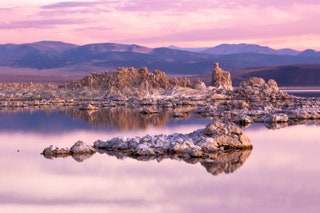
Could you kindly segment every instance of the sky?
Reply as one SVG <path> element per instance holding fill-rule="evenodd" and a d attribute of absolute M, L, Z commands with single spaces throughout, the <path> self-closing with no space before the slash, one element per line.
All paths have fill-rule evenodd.
<path fill-rule="evenodd" d="M 80 45 L 91 43 L 109 43 L 136 44 L 149 47 L 163 47 L 171 45 L 182 47 L 212 47 L 224 43 L 236 44 L 241 43 L 257 44 L 277 49 L 284 48 L 292 48 L 297 50 L 312 49 L 320 50 L 320 0 L 199 0 L 71 0 L 62 1 L 49 0 L 0 0 L 0 43 L 14 43 L 19 44 L 47 40 L 61 41 Z"/>

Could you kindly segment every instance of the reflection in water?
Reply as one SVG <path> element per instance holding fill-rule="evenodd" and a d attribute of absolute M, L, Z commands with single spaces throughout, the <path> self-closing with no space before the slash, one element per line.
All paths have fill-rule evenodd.
<path fill-rule="evenodd" d="M 145 129 L 150 125 L 157 126 L 164 126 L 168 121 L 170 117 L 170 114 L 163 111 L 154 114 L 146 115 L 142 114 L 139 110 L 133 110 L 128 108 L 122 107 L 108 108 L 104 108 L 94 111 L 90 111 L 80 110 L 77 108 L 68 108 L 61 108 L 57 111 L 66 114 L 70 116 L 74 119 L 80 119 L 94 126 L 109 126 L 116 129 L 120 130 L 124 130 Z"/>
<path fill-rule="evenodd" d="M 140 156 L 138 157 L 130 156 L 125 153 L 114 152 L 110 152 L 105 150 L 101 150 L 100 153 L 104 153 L 110 156 L 114 156 L 119 159 L 123 159 L 129 157 L 135 159 L 139 161 L 150 161 L 155 160 L 159 162 L 165 159 L 170 159 L 179 161 L 183 161 L 189 164 L 197 164 L 199 163 L 206 168 L 207 172 L 213 175 L 218 175 L 222 173 L 231 173 L 242 166 L 250 155 L 251 150 L 236 150 L 228 152 L 220 152 L 208 154 L 210 155 L 205 158 L 193 158 L 187 157 L 180 155 L 164 155 L 159 157 L 151 156 Z"/>
<path fill-rule="evenodd" d="M 289 124 L 287 123 L 265 123 L 265 127 L 269 129 L 273 129 L 274 130 L 284 128 L 289 126 Z"/>
<path fill-rule="evenodd" d="M 225 174 L 231 173 L 242 166 L 250 155 L 252 150 L 236 150 L 225 152 L 221 152 L 211 153 L 205 158 L 193 158 L 189 156 L 180 155 L 174 154 L 170 155 L 152 156 L 133 156 L 125 152 L 119 152 L 103 150 L 97 151 L 101 154 L 106 154 L 109 156 L 113 156 L 117 158 L 122 160 L 126 158 L 130 158 L 135 159 L 139 161 L 151 161 L 156 160 L 158 163 L 165 159 L 169 159 L 173 160 L 182 161 L 189 164 L 196 164 L 201 163 L 199 164 L 206 168 L 207 172 L 213 175 L 218 175 L 222 173 L 227 173 Z M 82 162 L 90 158 L 94 153 L 92 154 L 71 154 L 72 158 L 78 162 Z M 67 157 L 70 155 L 63 155 L 53 156 L 43 155 L 45 158 L 50 159 L 62 157 Z"/>
<path fill-rule="evenodd" d="M 243 165 L 250 155 L 251 154 L 251 150 L 236 150 L 238 151 L 219 153 L 217 153 L 216 159 L 212 160 L 213 159 L 207 160 L 203 160 L 205 161 L 200 162 L 202 166 L 204 166 L 208 172 L 214 175 L 217 175 L 221 173 L 232 173 Z"/>
<path fill-rule="evenodd" d="M 69 154 L 61 155 L 54 156 L 52 155 L 43 155 L 45 158 L 51 160 L 58 157 L 61 158 L 65 158 L 71 156 L 74 160 L 78 162 L 82 162 L 90 158 L 95 153 L 86 153 L 84 154 L 77 154 L 67 155 Z"/>
<path fill-rule="evenodd" d="M 212 211 L 227 212 L 319 212 L 320 184 L 319 186 L 320 172 L 319 161 L 320 139 L 319 123 L 312 122 L 307 125 L 291 126 L 272 131 L 260 125 L 255 124 L 244 130 L 254 145 L 254 152 L 221 153 L 211 160 L 193 159 L 184 164 L 182 159 L 171 160 L 160 158 L 145 162 L 124 156 L 111 156 L 112 153 L 96 154 L 86 160 L 81 156 L 74 156 L 81 164 L 71 158 L 48 160 L 39 154 L 42 149 L 52 144 L 65 147 L 80 139 L 91 142 L 98 138 L 107 139 L 124 134 L 132 137 L 137 135 L 142 136 L 146 134 L 171 134 L 175 132 L 187 133 L 195 129 L 202 128 L 208 121 L 199 122 L 195 120 L 182 122 L 170 121 L 164 127 L 150 127 L 145 131 L 117 131 L 106 128 L 91 127 L 78 118 L 72 123 L 70 118 L 62 113 L 54 113 L 46 115 L 42 112 L 20 113 L 0 116 L 0 159 L 2 163 L 0 169 L 0 212 L 80 212 L 160 212 L 208 212 Z M 235 170 L 232 174 L 222 175 Z M 214 177 L 210 174 L 221 174 Z M 203 166 L 209 173 L 205 172 Z"/>
<path fill-rule="evenodd" d="M 147 128 L 151 126 L 156 127 L 162 127 L 166 126 L 173 121 L 181 121 L 181 123 L 185 123 L 194 118 L 202 120 L 211 120 L 213 117 L 203 117 L 202 115 L 194 113 L 195 109 L 192 107 L 182 107 L 173 109 L 167 111 L 163 109 L 155 109 L 155 113 L 148 114 L 140 113 L 143 111 L 143 107 L 134 109 L 123 107 L 99 108 L 99 110 L 81 110 L 77 107 L 69 107 L 61 106 L 55 108 L 51 107 L 43 108 L 31 108 L 27 109 L 19 108 L 5 108 L 1 109 L 0 118 L 0 129 L 15 129 L 19 126 L 24 129 L 30 129 L 40 131 L 44 128 L 44 125 L 51 124 L 50 130 L 57 129 L 55 130 L 78 128 L 93 129 L 97 127 L 109 128 L 121 131 L 129 130 L 147 130 Z M 269 129 L 278 129 L 296 125 L 302 125 L 312 122 L 316 122 L 319 120 L 291 120 L 287 123 L 263 123 L 264 126 Z M 252 124 L 245 124 L 248 126 L 241 126 L 243 129 L 248 127 Z M 77 120 L 83 121 L 83 123 L 75 121 Z"/>
<path fill-rule="evenodd" d="M 170 112 L 160 111 L 153 114 L 145 114 L 141 113 L 140 109 L 131 109 L 123 107 L 105 108 L 101 108 L 98 110 L 93 111 L 79 110 L 78 107 L 58 107 L 56 108 L 31 109 L 12 112 L 6 109 L 2 109 L 0 115 L 0 129 L 10 129 L 14 130 L 18 128 L 26 130 L 35 130 L 40 131 L 46 129 L 54 130 L 58 131 L 63 130 L 68 130 L 76 128 L 85 129 L 93 129 L 97 128 L 120 130 L 145 130 L 149 127 L 152 126 L 156 127 L 165 126 L 174 115 Z M 184 113 L 186 120 L 190 114 Z"/>
<path fill-rule="evenodd" d="M 94 154 L 83 154 L 81 155 L 72 155 L 72 157 L 75 161 L 79 162 L 83 162 L 83 161 L 88 159 Z"/>

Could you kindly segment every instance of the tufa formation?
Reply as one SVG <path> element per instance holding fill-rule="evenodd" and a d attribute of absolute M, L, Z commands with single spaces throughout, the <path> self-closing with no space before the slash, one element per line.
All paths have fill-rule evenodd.
<path fill-rule="evenodd" d="M 215 63 L 214 66 L 214 70 L 212 74 L 211 81 L 212 86 L 216 87 L 217 89 L 232 90 L 233 90 L 232 84 L 231 77 L 230 73 L 225 71 L 221 68 L 219 67 L 219 63 Z"/>

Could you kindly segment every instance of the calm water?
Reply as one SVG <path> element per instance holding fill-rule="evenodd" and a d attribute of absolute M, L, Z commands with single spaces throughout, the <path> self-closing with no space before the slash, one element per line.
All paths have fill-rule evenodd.
<path fill-rule="evenodd" d="M 297 96 L 306 97 L 313 97 L 320 98 L 320 90 L 316 89 L 310 90 L 301 90 L 298 89 L 294 90 L 283 90 L 290 94 Z"/>
<path fill-rule="evenodd" d="M 306 124 L 276 129 L 269 129 L 261 125 L 254 125 L 244 130 L 253 143 L 254 149 L 250 152 L 243 153 L 244 164 L 240 166 L 226 156 L 223 164 L 213 165 L 205 165 L 195 162 L 187 162 L 170 159 L 143 161 L 129 158 L 119 159 L 115 157 L 97 153 L 82 162 L 77 161 L 71 157 L 49 160 L 40 155 L 43 149 L 52 144 L 62 147 L 70 147 L 79 139 L 91 144 L 98 139 L 104 140 L 121 135 L 130 136 L 179 132 L 186 133 L 205 126 L 210 120 L 197 118 L 191 115 L 185 120 L 173 120 L 165 114 L 159 116 L 143 117 L 137 113 L 126 111 L 104 111 L 90 114 L 76 110 L 61 110 L 55 111 L 41 111 L 8 113 L 0 112 L 0 212 L 114 212 L 283 212 L 319 212 L 320 206 L 319 200 L 320 194 L 320 154 L 320 125 L 314 122 Z"/>

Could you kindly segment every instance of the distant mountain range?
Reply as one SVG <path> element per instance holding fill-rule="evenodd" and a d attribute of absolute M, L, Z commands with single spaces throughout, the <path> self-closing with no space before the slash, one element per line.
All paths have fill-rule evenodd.
<path fill-rule="evenodd" d="M 222 68 L 229 71 L 234 72 L 250 67 L 273 66 L 277 66 L 301 64 L 320 64 L 320 52 L 309 49 L 301 52 L 291 49 L 285 49 L 275 50 L 268 47 L 251 44 L 222 44 L 214 47 L 204 48 L 181 48 L 172 46 L 168 47 L 154 48 L 150 48 L 137 45 L 132 45 L 109 43 L 102 43 L 82 45 L 78 45 L 56 41 L 41 41 L 39 42 L 24 44 L 4 44 L 0 45 L 0 66 L 4 67 L 27 68 L 31 68 L 49 71 L 55 69 L 84 73 L 96 70 L 113 70 L 119 67 L 138 67 L 146 66 L 151 70 L 158 69 L 171 74 L 200 75 L 206 74 L 212 71 L 214 62 L 219 62 Z"/>

